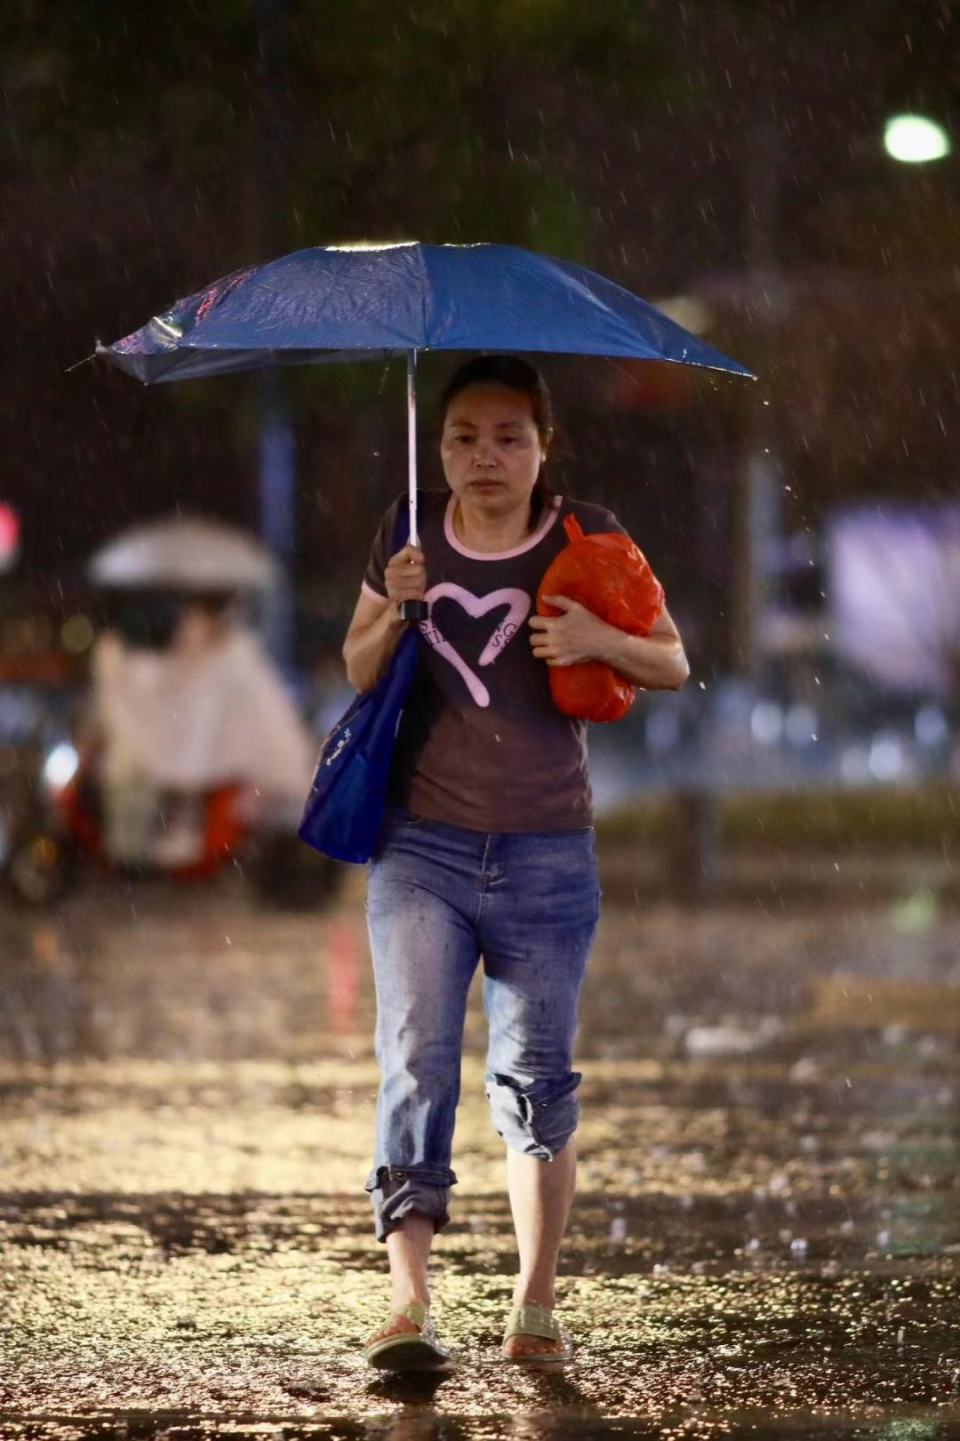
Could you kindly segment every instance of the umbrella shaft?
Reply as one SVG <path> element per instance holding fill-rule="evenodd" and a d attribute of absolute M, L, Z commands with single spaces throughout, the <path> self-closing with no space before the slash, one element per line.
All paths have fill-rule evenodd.
<path fill-rule="evenodd" d="M 416 367 L 416 350 L 410 350 L 407 355 L 407 403 L 408 425 L 408 497 L 409 519 L 409 543 L 415 546 L 419 544 L 417 517 L 417 451 L 415 379 Z"/>

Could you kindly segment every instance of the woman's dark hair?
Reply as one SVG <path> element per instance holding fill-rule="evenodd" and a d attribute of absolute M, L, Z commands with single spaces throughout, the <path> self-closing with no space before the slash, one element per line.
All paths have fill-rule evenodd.
<path fill-rule="evenodd" d="M 441 420 L 445 417 L 452 402 L 462 391 L 473 385 L 500 385 L 527 396 L 531 403 L 532 415 L 545 456 L 554 437 L 554 422 L 550 392 L 540 372 L 532 364 L 518 356 L 509 354 L 482 354 L 464 363 L 453 373 L 443 390 L 440 403 Z M 536 482 L 532 498 L 535 521 L 552 498 L 552 491 L 541 473 Z"/>

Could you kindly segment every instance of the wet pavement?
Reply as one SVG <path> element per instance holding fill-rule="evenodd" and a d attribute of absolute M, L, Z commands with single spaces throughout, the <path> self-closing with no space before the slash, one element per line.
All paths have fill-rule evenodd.
<path fill-rule="evenodd" d="M 609 867 L 608 898 L 584 1009 L 580 1191 L 559 1284 L 564 1322 L 577 1338 L 575 1363 L 556 1373 L 505 1366 L 496 1349 L 515 1269 L 499 1142 L 489 1126 L 482 1091 L 484 1025 L 477 993 L 471 1001 L 457 1139 L 454 1220 L 435 1246 L 434 1310 L 457 1364 L 434 1377 L 390 1381 L 366 1371 L 357 1347 L 385 1314 L 385 1253 L 372 1241 L 366 1196 L 376 1080 L 360 873 L 351 872 L 340 899 L 321 915 L 258 911 L 240 887 L 191 892 L 94 885 L 54 917 L 0 917 L 0 1436 L 4 1439 L 304 1437 L 400 1441 L 559 1437 L 880 1437 L 906 1441 L 960 1439 L 960 917 L 913 893 L 906 871 L 883 901 L 728 902 L 686 913 L 634 890 L 623 853 Z"/>

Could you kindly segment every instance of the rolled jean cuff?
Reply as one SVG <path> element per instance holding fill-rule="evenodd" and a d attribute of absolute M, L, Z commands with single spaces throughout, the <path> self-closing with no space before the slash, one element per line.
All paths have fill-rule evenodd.
<path fill-rule="evenodd" d="M 433 1221 L 435 1232 L 441 1230 L 449 1220 L 448 1202 L 450 1189 L 457 1181 L 455 1173 L 447 1167 L 427 1164 L 406 1167 L 388 1166 L 374 1167 L 369 1176 L 364 1189 L 370 1194 L 374 1213 L 376 1237 L 382 1243 L 391 1231 L 395 1230 L 406 1216 L 414 1213 L 425 1216 Z"/>
<path fill-rule="evenodd" d="M 576 1092 L 582 1078 L 580 1072 L 572 1072 L 541 1079 L 525 1086 L 508 1075 L 488 1072 L 485 1079 L 485 1087 L 495 1128 L 511 1149 L 544 1161 L 553 1161 L 577 1129 L 579 1108 Z"/>

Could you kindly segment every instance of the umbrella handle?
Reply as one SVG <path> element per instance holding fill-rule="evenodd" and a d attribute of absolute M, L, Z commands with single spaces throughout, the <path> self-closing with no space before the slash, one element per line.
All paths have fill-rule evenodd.
<path fill-rule="evenodd" d="M 411 623 L 418 623 L 429 618 L 429 604 L 423 600 L 401 601 L 398 606 L 400 617 L 404 620 Z"/>
<path fill-rule="evenodd" d="M 417 508 L 417 446 L 415 381 L 417 352 L 413 349 L 407 353 L 406 375 L 407 379 L 408 455 L 408 494 L 409 544 L 417 546 L 419 542 Z M 428 603 L 423 600 L 401 602 L 399 609 L 401 617 L 412 624 L 427 619 L 429 612 Z"/>

